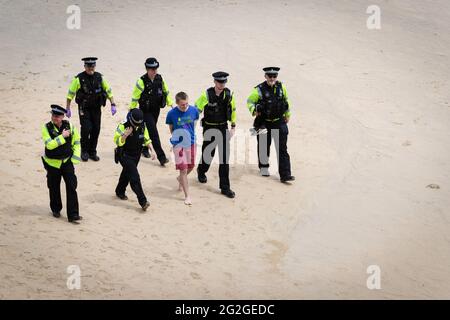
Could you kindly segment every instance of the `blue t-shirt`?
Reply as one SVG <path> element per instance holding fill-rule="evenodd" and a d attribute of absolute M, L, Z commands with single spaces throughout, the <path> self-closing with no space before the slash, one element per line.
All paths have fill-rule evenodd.
<path fill-rule="evenodd" d="M 199 119 L 199 112 L 195 106 L 189 105 L 188 109 L 184 113 L 176 106 L 168 112 L 166 119 L 166 124 L 170 124 L 173 125 L 173 129 L 172 136 L 170 139 L 171 144 L 175 146 L 176 145 L 180 144 L 179 146 L 185 147 L 189 147 L 195 143 L 196 139 L 194 127 L 195 127 L 195 121 Z"/>

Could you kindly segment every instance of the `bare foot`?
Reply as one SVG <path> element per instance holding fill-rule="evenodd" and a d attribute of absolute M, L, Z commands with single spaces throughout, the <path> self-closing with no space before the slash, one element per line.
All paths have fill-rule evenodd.
<path fill-rule="evenodd" d="M 178 191 L 182 191 L 182 186 L 180 180 L 180 176 L 176 176 L 178 177 L 176 178 L 179 184 L 178 185 Z"/>
<path fill-rule="evenodd" d="M 192 201 L 191 201 L 190 197 L 186 197 L 184 201 L 185 205 L 192 205 Z"/>

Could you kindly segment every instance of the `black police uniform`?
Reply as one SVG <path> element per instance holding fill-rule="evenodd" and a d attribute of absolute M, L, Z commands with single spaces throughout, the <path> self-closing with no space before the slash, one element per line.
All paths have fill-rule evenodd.
<path fill-rule="evenodd" d="M 43 165 L 47 172 L 47 185 L 49 189 L 50 203 L 50 207 L 54 216 L 59 218 L 62 207 L 61 192 L 60 190 L 61 178 L 64 179 L 66 191 L 66 204 L 67 216 L 70 223 L 81 219 L 82 218 L 79 214 L 79 207 L 76 187 L 77 189 L 77 178 L 75 174 L 73 163 L 70 159 L 62 163 L 59 169 L 49 165 L 42 157 Z M 74 139 L 72 134 L 70 140 L 54 149 L 50 150 L 45 147 L 45 158 L 61 160 L 71 158 L 73 154 L 72 149 L 72 139 Z M 61 126 L 59 129 L 50 121 L 45 125 L 49 134 L 51 139 L 54 139 L 62 134 L 65 129 L 70 130 L 70 123 L 64 119 Z M 65 109 L 56 105 L 52 105 L 52 113 L 60 115 L 67 113 Z"/>
<path fill-rule="evenodd" d="M 208 102 L 204 107 L 204 116 L 201 122 L 203 129 L 203 133 L 202 156 L 197 169 L 199 181 L 203 183 L 207 181 L 205 173 L 209 170 L 212 159 L 214 158 L 216 147 L 218 147 L 219 157 L 219 186 L 222 192 L 230 197 L 234 197 L 234 192 L 230 190 L 229 169 L 230 147 L 230 136 L 228 128 L 228 121 L 231 121 L 232 105 L 231 106 L 232 94 L 230 90 L 226 88 L 217 96 L 214 87 L 210 87 L 206 92 Z M 225 72 L 217 72 L 213 74 L 214 80 L 226 82 L 229 74 Z"/>
<path fill-rule="evenodd" d="M 78 106 L 80 121 L 81 146 L 82 154 L 87 153 L 92 157 L 96 157 L 97 153 L 97 147 L 101 126 L 101 107 L 105 106 L 107 95 L 102 86 L 102 75 L 95 71 L 93 75 L 88 75 L 85 71 L 78 74 L 77 76 L 80 82 L 80 89 L 77 91 L 75 100 Z M 89 58 L 84 58 L 81 60 L 94 64 L 97 59 L 91 60 L 85 60 Z"/>
<path fill-rule="evenodd" d="M 257 135 L 258 153 L 258 160 L 259 168 L 269 167 L 269 160 L 271 143 L 273 138 L 278 156 L 278 169 L 281 181 L 287 181 L 295 179 L 291 174 L 290 157 L 287 150 L 287 143 L 289 131 L 287 124 L 283 116 L 288 109 L 287 101 L 283 93 L 282 84 L 278 80 L 272 88 L 266 82 L 260 83 L 257 87 L 261 93 L 261 97 L 259 103 L 259 109 L 262 113 L 262 119 L 264 119 L 267 134 Z M 267 74 L 277 73 L 279 68 L 263 68 Z"/>
<path fill-rule="evenodd" d="M 145 124 L 142 121 L 142 112 L 141 115 L 136 117 L 141 123 L 136 126 L 131 134 L 127 138 L 124 145 L 119 148 L 120 157 L 119 161 L 123 168 L 115 191 L 118 198 L 123 198 L 125 195 L 126 188 L 129 184 L 137 196 L 139 204 L 143 207 L 147 203 L 147 199 L 144 193 L 141 182 L 139 173 L 137 167 L 140 159 L 144 141 Z M 133 127 L 131 123 L 133 114 L 137 114 L 139 110 L 135 109 L 130 111 L 127 117 L 127 121 L 124 124 L 125 129 Z"/>
<path fill-rule="evenodd" d="M 157 124 L 160 113 L 160 110 L 166 106 L 166 94 L 163 89 L 163 77 L 159 74 L 156 75 L 153 81 L 149 78 L 147 73 L 140 77 L 144 83 L 144 87 L 138 102 L 140 108 L 144 114 L 144 121 L 147 127 L 154 150 L 160 163 L 163 164 L 167 162 L 167 158 L 162 148 L 158 131 Z M 146 60 L 145 66 L 148 68 L 159 68 L 159 62 L 154 58 L 150 58 Z M 145 151 L 149 149 L 142 149 Z"/>

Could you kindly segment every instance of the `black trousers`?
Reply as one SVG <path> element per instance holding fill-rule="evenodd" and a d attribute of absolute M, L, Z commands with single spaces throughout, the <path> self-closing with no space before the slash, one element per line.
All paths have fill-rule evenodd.
<path fill-rule="evenodd" d="M 230 143 L 229 133 L 227 125 L 221 126 L 209 126 L 205 124 L 203 128 L 203 136 L 204 138 L 202 148 L 202 156 L 198 167 L 198 171 L 201 175 L 208 171 L 215 154 L 216 147 L 218 148 L 219 154 L 219 180 L 220 178 L 219 187 L 223 190 L 230 190 L 229 171 Z"/>
<path fill-rule="evenodd" d="M 50 207 L 52 212 L 60 212 L 62 208 L 61 194 L 60 190 L 61 178 L 63 178 L 66 186 L 66 204 L 67 216 L 69 220 L 79 216 L 79 207 L 77 194 L 76 190 L 77 186 L 77 178 L 74 171 L 74 167 L 70 159 L 67 162 L 62 164 L 60 169 L 55 168 L 44 162 L 44 166 L 47 172 L 47 185 L 49 189 L 50 201 Z"/>
<path fill-rule="evenodd" d="M 95 107 L 83 107 L 79 106 L 80 126 L 80 133 L 81 137 L 80 141 L 81 145 L 81 151 L 89 153 L 91 155 L 95 155 L 97 152 L 97 148 L 98 138 L 100 133 L 101 123 L 101 106 Z"/>
<path fill-rule="evenodd" d="M 157 156 L 158 160 L 162 161 L 166 159 L 166 156 L 162 148 L 161 144 L 157 127 L 157 122 L 159 117 L 160 109 L 144 113 L 144 121 L 146 125 L 151 141 L 152 139 L 152 144 Z"/>
<path fill-rule="evenodd" d="M 278 161 L 278 169 L 280 177 L 281 178 L 291 177 L 291 173 L 290 158 L 287 149 L 288 131 L 288 127 L 285 121 L 282 119 L 275 122 L 266 121 L 265 124 L 268 131 L 267 134 L 259 135 L 257 136 L 258 154 L 258 158 L 259 168 L 269 167 L 269 163 L 270 149 L 272 139 L 274 140 Z"/>
<path fill-rule="evenodd" d="M 140 158 L 140 154 L 135 156 L 124 153 L 120 159 L 120 163 L 123 168 L 119 180 L 118 184 L 115 191 L 117 195 L 124 195 L 127 187 L 130 183 L 131 188 L 137 196 L 138 201 L 140 205 L 146 204 L 147 199 L 143 191 L 139 173 L 137 168 Z"/>

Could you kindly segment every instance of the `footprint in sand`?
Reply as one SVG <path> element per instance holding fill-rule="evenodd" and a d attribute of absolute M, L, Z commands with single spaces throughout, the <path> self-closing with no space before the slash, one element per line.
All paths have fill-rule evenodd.
<path fill-rule="evenodd" d="M 268 244 L 272 247 L 272 251 L 265 255 L 271 265 L 273 270 L 276 271 L 278 270 L 278 265 L 286 253 L 288 248 L 287 245 L 279 241 L 275 240 L 267 240 L 266 243 Z"/>
<path fill-rule="evenodd" d="M 430 184 L 426 186 L 427 188 L 436 189 L 440 189 L 440 186 L 436 184 Z"/>
<path fill-rule="evenodd" d="M 192 278 L 197 280 L 201 279 L 201 277 L 198 273 L 192 272 L 190 274 Z"/>
<path fill-rule="evenodd" d="M 232 280 L 233 276 L 232 274 L 228 272 L 224 272 L 225 276 L 230 280 Z"/>

